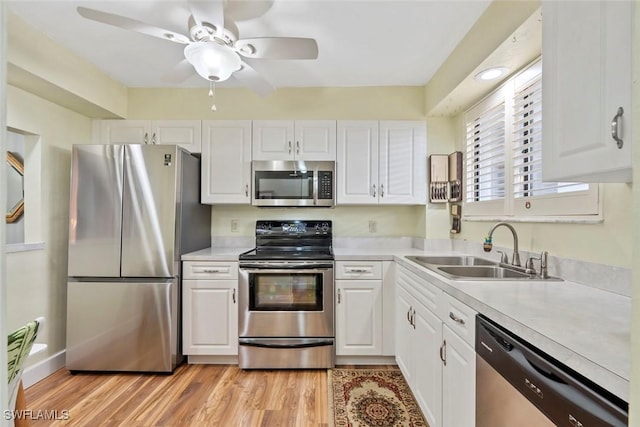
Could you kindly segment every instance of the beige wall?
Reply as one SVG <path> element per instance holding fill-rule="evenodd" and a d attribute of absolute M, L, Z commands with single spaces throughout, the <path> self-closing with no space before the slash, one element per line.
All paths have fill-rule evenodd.
<path fill-rule="evenodd" d="M 41 216 L 41 239 L 45 245 L 44 249 L 6 254 L 6 277 L 7 299 L 6 309 L 7 327 L 11 330 L 38 316 L 45 316 L 46 322 L 44 330 L 38 341 L 48 345 L 47 351 L 27 363 L 31 364 L 65 349 L 67 252 L 70 152 L 71 144 L 86 143 L 91 139 L 91 121 L 86 117 L 17 88 L 9 86 L 7 93 L 8 114 L 7 125 L 19 130 L 40 136 L 41 162 L 41 198 L 39 207 Z M 29 210 L 38 208 L 25 204 L 25 215 L 29 215 Z"/>

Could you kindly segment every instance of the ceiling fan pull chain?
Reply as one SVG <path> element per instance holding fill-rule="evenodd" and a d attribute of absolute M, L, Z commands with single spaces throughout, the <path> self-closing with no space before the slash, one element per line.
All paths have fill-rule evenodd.
<path fill-rule="evenodd" d="M 211 79 L 210 82 L 210 87 L 208 96 L 213 97 L 213 102 L 211 107 L 211 111 L 214 112 L 218 111 L 217 110 L 217 108 L 215 104 L 215 84 Z"/>

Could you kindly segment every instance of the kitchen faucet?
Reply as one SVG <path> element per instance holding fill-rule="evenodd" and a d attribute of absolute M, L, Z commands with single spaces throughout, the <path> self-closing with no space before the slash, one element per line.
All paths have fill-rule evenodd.
<path fill-rule="evenodd" d="M 499 222 L 493 225 L 484 241 L 483 248 L 485 252 L 490 252 L 493 246 L 492 241 L 492 237 L 493 233 L 498 227 L 503 226 L 507 227 L 511 232 L 513 236 L 514 240 L 514 250 L 512 258 L 512 265 L 520 267 L 521 266 L 520 257 L 518 250 L 518 239 L 517 234 L 514 228 L 509 224 L 505 222 Z"/>

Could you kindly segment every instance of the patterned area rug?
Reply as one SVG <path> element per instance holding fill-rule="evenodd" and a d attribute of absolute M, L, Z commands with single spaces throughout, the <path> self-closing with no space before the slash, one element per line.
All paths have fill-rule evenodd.
<path fill-rule="evenodd" d="M 333 417 L 329 416 L 336 427 L 370 427 L 374 426 L 397 427 L 428 427 L 416 403 L 410 390 L 399 369 L 390 370 L 354 369 L 333 369 L 328 371 L 329 379 L 329 410 L 333 412 Z"/>

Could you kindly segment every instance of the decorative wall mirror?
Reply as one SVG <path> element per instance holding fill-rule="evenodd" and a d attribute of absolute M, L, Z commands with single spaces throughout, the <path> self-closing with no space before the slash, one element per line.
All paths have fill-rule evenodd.
<path fill-rule="evenodd" d="M 8 184 L 7 193 L 7 204 L 6 223 L 13 223 L 18 221 L 24 213 L 24 167 L 23 160 L 10 151 L 7 151 L 7 162 L 10 166 L 7 171 L 7 180 Z"/>

